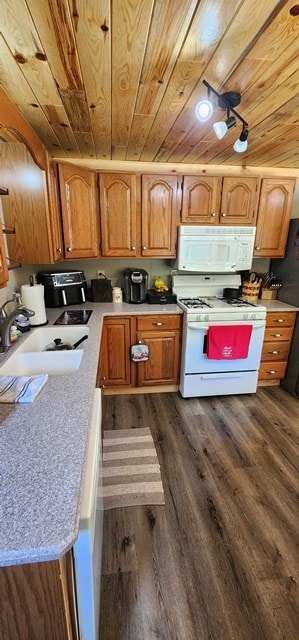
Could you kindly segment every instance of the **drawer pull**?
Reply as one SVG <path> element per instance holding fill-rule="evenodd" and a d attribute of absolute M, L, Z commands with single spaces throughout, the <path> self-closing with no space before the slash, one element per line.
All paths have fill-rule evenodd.
<path fill-rule="evenodd" d="M 155 326 L 162 326 L 166 323 L 160 322 L 151 323 Z"/>
<path fill-rule="evenodd" d="M 266 373 L 269 374 L 277 374 L 277 371 L 275 370 L 266 370 Z"/>
<path fill-rule="evenodd" d="M 276 320 L 278 321 L 276 322 L 281 323 L 282 323 L 286 320 L 280 318 Z"/>
<path fill-rule="evenodd" d="M 275 333 L 277 334 L 270 334 L 272 338 L 273 337 L 281 337 L 284 335 L 280 333 Z"/>
<path fill-rule="evenodd" d="M 279 354 L 279 351 L 277 351 L 273 350 L 275 351 L 270 351 L 267 353 L 275 355 Z"/>

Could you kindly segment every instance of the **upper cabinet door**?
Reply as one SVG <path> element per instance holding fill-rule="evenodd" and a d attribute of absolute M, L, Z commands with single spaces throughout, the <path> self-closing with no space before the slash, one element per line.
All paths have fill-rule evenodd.
<path fill-rule="evenodd" d="M 220 203 L 220 194 L 222 178 L 214 176 L 197 177 L 199 176 L 183 176 L 182 214 L 181 214 L 182 222 L 192 224 L 204 224 L 208 225 L 218 223 L 219 219 Z"/>
<path fill-rule="evenodd" d="M 262 183 L 257 224 L 254 256 L 259 257 L 284 257 L 288 233 L 293 194 L 295 185 L 295 180 L 291 179 L 280 179 L 268 178 L 262 180 Z"/>
<path fill-rule="evenodd" d="M 100 201 L 101 239 L 101 254 L 105 257 L 135 257 L 138 253 L 138 244 L 137 213 L 137 209 L 140 203 L 139 190 L 139 177 L 133 174 L 111 173 L 100 173 L 99 178 Z"/>
<path fill-rule="evenodd" d="M 61 261 L 64 257 L 64 248 L 62 230 L 60 210 L 59 191 L 58 178 L 55 164 L 48 156 L 47 161 L 47 169 L 46 173 L 48 193 L 50 214 L 49 218 L 50 220 L 50 232 L 52 240 L 51 244 L 52 246 L 52 254 L 53 262 Z"/>
<path fill-rule="evenodd" d="M 259 182 L 258 178 L 254 178 L 224 177 L 222 185 L 222 193 L 219 224 L 235 225 L 254 225 L 256 220 L 258 199 L 258 192 Z"/>
<path fill-rule="evenodd" d="M 96 173 L 90 170 L 76 167 L 77 166 L 59 164 L 59 176 L 61 200 L 62 221 L 65 247 L 65 257 L 68 259 L 74 259 L 98 257 L 99 253 L 98 220 L 98 214 L 96 184 Z"/>
<path fill-rule="evenodd" d="M 142 228 L 141 251 L 141 256 L 176 257 L 176 246 L 177 228 L 179 223 L 180 191 L 178 176 L 150 175 L 142 175 Z"/>
<path fill-rule="evenodd" d="M 0 223 L 0 286 L 1 288 L 7 285 L 8 280 L 9 278 L 8 274 L 8 270 L 6 256 L 6 252 L 2 229 L 1 224 L 1 220 Z"/>
<path fill-rule="evenodd" d="M 5 224 L 15 229 L 15 233 L 5 236 L 10 260 L 24 264 L 48 264 L 52 262 L 51 247 L 51 239 L 49 233 L 49 211 L 46 180 L 45 172 L 40 169 L 33 161 L 32 157 L 25 145 L 20 143 L 5 143 L 0 145 L 0 183 L 9 189 L 9 194 L 2 198 L 3 219 Z"/>

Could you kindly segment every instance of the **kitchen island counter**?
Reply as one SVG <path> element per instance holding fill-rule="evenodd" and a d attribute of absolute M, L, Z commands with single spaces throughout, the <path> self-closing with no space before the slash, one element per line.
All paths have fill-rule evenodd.
<path fill-rule="evenodd" d="M 135 305 L 124 303 L 94 303 L 88 302 L 79 308 L 93 310 L 88 322 L 89 336 L 84 345 L 84 353 L 79 370 L 68 375 L 50 375 L 45 386 L 31 404 L 0 404 L 0 460 L 1 476 L 0 499 L 0 566 L 55 560 L 63 556 L 77 539 L 84 480 L 87 448 L 97 371 L 103 317 L 114 315 L 173 314 L 183 312 L 177 305 Z M 48 324 L 54 324 L 65 308 L 47 309 Z M 0 376 L 1 364 L 18 348 L 18 343 L 10 349 L 9 354 L 0 356 Z M 20 340 L 26 340 L 26 333 Z"/>

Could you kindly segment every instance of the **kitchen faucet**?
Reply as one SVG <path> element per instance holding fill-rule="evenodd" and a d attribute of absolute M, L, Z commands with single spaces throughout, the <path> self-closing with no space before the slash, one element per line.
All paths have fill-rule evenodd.
<path fill-rule="evenodd" d="M 5 305 L 10 301 L 7 301 L 0 309 L 0 330 L 1 344 L 1 348 L 0 352 L 6 352 L 11 345 L 10 336 L 10 330 L 14 320 L 17 316 L 21 314 L 28 318 L 29 318 L 35 315 L 35 313 L 33 310 L 29 309 L 23 305 L 16 306 L 14 310 L 7 316 L 5 309 Z"/>

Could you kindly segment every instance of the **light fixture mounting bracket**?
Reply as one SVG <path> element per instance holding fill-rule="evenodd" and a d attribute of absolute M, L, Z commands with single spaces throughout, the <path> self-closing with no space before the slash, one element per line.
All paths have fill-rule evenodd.
<path fill-rule="evenodd" d="M 241 98 L 241 94 L 235 91 L 231 92 L 227 92 L 220 95 L 206 80 L 203 80 L 203 84 L 205 85 L 209 92 L 211 92 L 218 97 L 218 107 L 222 108 L 232 112 L 243 124 L 243 125 L 248 126 L 248 123 L 235 111 L 234 107 L 240 104 Z"/>
<path fill-rule="evenodd" d="M 237 92 L 233 91 L 229 92 L 227 92 L 220 95 L 218 101 L 218 106 L 223 109 L 231 109 L 239 105 L 241 101 L 241 94 Z"/>

